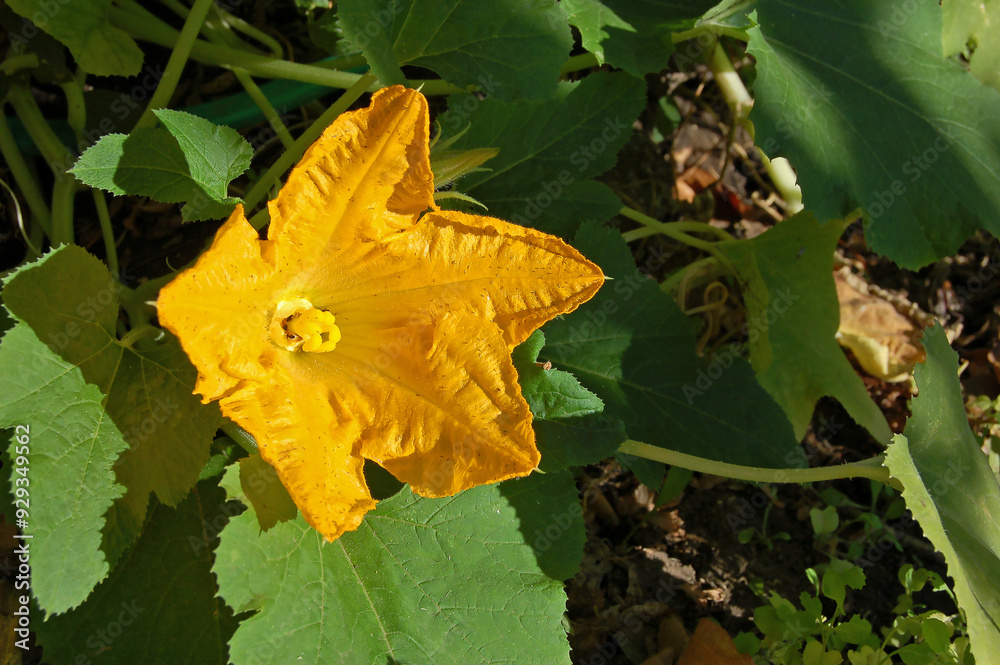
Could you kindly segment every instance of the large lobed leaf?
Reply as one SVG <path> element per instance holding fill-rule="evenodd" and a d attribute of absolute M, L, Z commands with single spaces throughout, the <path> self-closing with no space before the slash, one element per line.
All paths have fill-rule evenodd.
<path fill-rule="evenodd" d="M 742 284 L 747 307 L 750 359 L 761 384 L 783 408 L 791 421 L 797 438 L 803 437 L 811 419 L 816 402 L 823 396 L 836 397 L 855 420 L 867 428 L 877 440 L 887 444 L 892 433 L 880 409 L 869 396 L 862 381 L 850 364 L 836 340 L 839 318 L 839 306 L 832 272 L 834 250 L 845 225 L 837 219 L 820 224 L 810 212 L 802 212 L 749 241 L 720 243 L 717 247 L 732 263 Z"/>
<path fill-rule="evenodd" d="M 40 607 L 51 613 L 62 613 L 80 604 L 98 582 L 106 576 L 110 568 L 101 549 L 103 517 L 114 501 L 124 494 L 124 488 L 116 484 L 112 466 L 128 444 L 104 411 L 104 397 L 96 387 L 87 384 L 79 367 L 60 358 L 34 334 L 28 325 L 21 323 L 5 335 L 0 346 L 0 427 L 23 428 L 11 430 L 10 458 L 15 460 L 24 444 L 17 440 L 27 434 L 27 478 L 11 470 L 10 487 L 26 486 L 29 494 L 18 506 L 27 508 L 28 516 L 21 532 L 28 535 L 32 570 L 32 589 Z"/>
<path fill-rule="evenodd" d="M 329 544 L 301 518 L 278 524 L 261 535 L 255 516 L 247 513 L 233 519 L 223 532 L 214 569 L 222 595 L 237 612 L 256 611 L 255 615 L 241 623 L 229 646 L 233 665 L 256 663 L 300 665 L 334 663 L 405 663 L 409 665 L 436 665 L 508 662 L 569 663 L 568 646 L 562 620 L 566 602 L 561 583 L 545 576 L 519 531 L 516 515 L 494 486 L 482 486 L 445 499 L 420 499 L 406 487 L 367 515 L 359 528 Z"/>
<path fill-rule="evenodd" d="M 497 0 L 489 3 L 459 0 L 343 0 L 338 5 L 338 14 L 346 38 L 364 53 L 374 73 L 386 85 L 406 82 L 400 66 L 410 64 L 431 69 L 450 82 L 462 87 L 473 86 L 504 99 L 546 99 L 554 93 L 560 70 L 573 45 L 569 28 L 553 0 Z"/>
<path fill-rule="evenodd" d="M 922 341 L 927 354 L 927 361 L 915 368 L 915 379 L 920 394 L 911 401 L 912 416 L 908 421 L 903 435 L 897 435 L 887 451 L 885 464 L 892 476 L 904 483 L 903 498 L 927 537 L 945 557 L 949 575 L 953 578 L 958 605 L 966 614 L 972 649 L 978 663 L 992 663 L 1000 650 L 1000 588 L 996 585 L 1000 575 L 1000 488 L 980 448 L 980 443 L 969 428 L 958 377 L 958 356 L 950 346 L 942 329 L 936 325 L 926 331 Z"/>
<path fill-rule="evenodd" d="M 233 514 L 239 507 L 226 503 L 224 493 L 211 481 L 201 482 L 176 509 L 158 505 L 153 509 L 140 537 L 108 578 L 98 586 L 82 606 L 71 612 L 33 625 L 44 651 L 45 661 L 53 663 L 90 663 L 94 665 L 131 665 L 139 663 L 169 663 L 173 665 L 224 665 L 228 664 L 226 644 L 235 627 L 231 612 L 215 596 L 216 585 L 211 573 L 212 549 L 228 515 Z"/>
<path fill-rule="evenodd" d="M 452 98 L 449 111 L 440 121 L 446 133 L 457 134 L 468 126 L 468 130 L 451 146 L 456 149 L 495 148 L 500 153 L 486 163 L 487 170 L 465 176 L 459 183 L 459 188 L 487 206 L 491 215 L 570 239 L 584 220 L 603 222 L 615 215 L 621 206 L 620 200 L 606 185 L 590 180 L 613 167 L 618 152 L 632 135 L 632 123 L 645 105 L 645 86 L 642 81 L 622 73 L 608 74 L 598 72 L 577 83 L 564 84 L 559 97 L 550 101 L 508 103 L 495 99 L 479 100 L 471 96 Z"/>
<path fill-rule="evenodd" d="M 605 402 L 605 414 L 623 421 L 629 437 L 689 454 L 730 463 L 776 468 L 805 466 L 804 456 L 783 411 L 758 383 L 748 362 L 732 355 L 712 361 L 695 355 L 693 322 L 636 265 L 620 233 L 593 225 L 584 225 L 574 244 L 615 281 L 573 313 L 551 322 L 546 326 L 546 345 L 540 356 L 569 371 Z M 643 266 L 652 271 L 657 266 Z"/>
<path fill-rule="evenodd" d="M 7 4 L 17 13 L 30 20 L 38 27 L 67 46 L 80 67 L 86 72 L 101 76 L 132 76 L 139 73 L 143 60 L 143 54 L 134 40 L 125 32 L 111 25 L 109 21 L 110 0 L 8 0 Z M 11 33 L 7 36 L 13 41 L 24 38 L 27 28 L 27 22 L 20 34 Z"/>
<path fill-rule="evenodd" d="M 116 334 L 119 283 L 97 259 L 78 246 L 65 246 L 15 273 L 5 284 L 3 295 L 6 307 L 66 363 L 77 370 L 84 381 L 100 390 L 104 416 L 129 445 L 114 464 L 114 474 L 127 491 L 108 512 L 104 529 L 104 552 L 112 564 L 138 533 L 145 518 L 150 491 L 167 505 L 176 506 L 193 486 L 208 457 L 209 446 L 220 421 L 216 407 L 204 405 L 192 394 L 196 373 L 172 336 L 141 351 L 120 344 Z M 63 477 L 50 478 L 38 477 L 37 481 L 65 487 Z M 60 413 L 51 423 L 54 430 L 63 427 Z M 109 476 L 100 482 L 107 487 L 113 480 Z M 99 465 L 115 460 L 94 459 Z M 21 414 L 11 411 L 8 418 L 16 418 Z M 56 454 L 57 448 L 45 453 Z"/>
<path fill-rule="evenodd" d="M 913 270 L 954 252 L 978 227 L 1000 233 L 1000 93 L 981 84 L 957 63 L 941 56 L 941 7 L 935 2 L 902 5 L 854 0 L 790 2 L 783 0 L 761 0 L 756 6 L 757 26 L 750 29 L 749 51 L 758 60 L 753 119 L 757 144 L 770 156 L 787 156 L 796 170 L 806 206 L 822 219 L 841 218 L 860 205 L 866 214 L 866 235 L 872 248 Z"/>

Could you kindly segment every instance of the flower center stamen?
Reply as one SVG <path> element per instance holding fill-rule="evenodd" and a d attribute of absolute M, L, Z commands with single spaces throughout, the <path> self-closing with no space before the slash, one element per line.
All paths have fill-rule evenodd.
<path fill-rule="evenodd" d="M 287 350 L 320 353 L 332 351 L 341 338 L 341 333 L 336 323 L 335 315 L 329 311 L 315 308 L 307 299 L 299 297 L 280 301 L 271 320 L 269 331 L 272 339 L 278 345 Z"/>

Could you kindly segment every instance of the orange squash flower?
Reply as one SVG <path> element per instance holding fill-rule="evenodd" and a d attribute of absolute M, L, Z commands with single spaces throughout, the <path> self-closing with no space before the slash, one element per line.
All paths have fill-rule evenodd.
<path fill-rule="evenodd" d="M 560 239 L 493 218 L 440 210 L 435 204 L 429 154 L 429 118 L 426 100 L 419 92 L 394 85 L 375 94 L 370 107 L 341 115 L 306 153 L 270 206 L 268 238 L 261 241 L 238 206 L 195 265 L 162 289 L 157 305 L 161 324 L 174 333 L 199 372 L 196 390 L 206 403 L 218 399 L 223 413 L 256 437 L 261 457 L 273 466 L 307 521 L 330 541 L 359 526 L 364 513 L 375 506 L 362 473 L 364 459 L 374 460 L 422 496 L 436 497 L 530 473 L 539 461 L 528 405 L 522 395 L 509 351 L 545 322 L 590 300 L 604 281 L 601 270 Z"/>

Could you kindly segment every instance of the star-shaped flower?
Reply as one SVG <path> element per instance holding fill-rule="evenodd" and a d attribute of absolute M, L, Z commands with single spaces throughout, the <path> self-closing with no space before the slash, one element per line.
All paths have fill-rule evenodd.
<path fill-rule="evenodd" d="M 369 108 L 342 114 L 307 152 L 269 207 L 271 221 L 266 240 L 261 240 L 238 206 L 199 260 L 162 290 L 157 304 L 161 323 L 176 335 L 199 372 L 196 390 L 206 402 L 218 399 L 223 413 L 256 437 L 262 458 L 272 465 L 307 521 L 330 541 L 355 528 L 374 503 L 362 473 L 363 459 L 376 461 L 422 496 L 436 497 L 530 473 L 539 462 L 528 406 L 521 393 L 509 351 L 545 322 L 590 300 L 605 280 L 600 270 L 560 239 L 493 218 L 440 210 L 434 203 L 427 102 L 419 92 L 395 86 L 376 93 Z"/>

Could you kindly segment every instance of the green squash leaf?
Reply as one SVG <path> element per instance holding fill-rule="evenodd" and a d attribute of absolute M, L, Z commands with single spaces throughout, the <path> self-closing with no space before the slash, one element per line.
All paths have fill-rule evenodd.
<path fill-rule="evenodd" d="M 599 62 L 605 62 L 639 77 L 666 69 L 674 49 L 672 34 L 693 27 L 695 21 L 716 4 L 714 0 L 681 1 L 677 0 L 561 0 L 560 5 L 569 22 L 580 30 L 583 47 L 598 57 Z"/>
<path fill-rule="evenodd" d="M 605 405 L 595 394 L 584 388 L 572 374 L 554 368 L 546 369 L 537 362 L 537 357 L 545 342 L 543 331 L 536 331 L 522 344 L 515 348 L 512 357 L 518 372 L 521 388 L 532 412 L 537 444 L 542 456 L 540 467 L 546 473 L 596 462 L 612 455 L 626 438 L 623 423 L 600 414 Z"/>
<path fill-rule="evenodd" d="M 100 76 L 133 76 L 139 73 L 143 60 L 143 54 L 134 40 L 124 31 L 110 24 L 109 13 L 112 4 L 111 0 L 29 0 L 8 0 L 7 5 L 17 13 L 33 22 L 36 26 L 67 46 L 79 66 L 86 72 Z M 13 43 L 22 38 L 16 31 L 7 34 Z"/>
<path fill-rule="evenodd" d="M 866 236 L 872 249 L 913 270 L 954 252 L 978 227 L 1000 234 L 1000 93 L 980 84 L 958 64 L 941 56 L 941 9 L 937 2 L 915 3 L 908 14 L 895 4 L 858 1 L 789 3 L 783 0 L 762 0 L 756 4 L 758 26 L 750 29 L 749 51 L 757 60 L 753 120 L 757 143 L 769 157 L 786 156 L 797 171 L 805 205 L 821 219 L 843 218 L 860 206 L 866 217 Z"/>
<path fill-rule="evenodd" d="M 885 464 L 892 476 L 904 483 L 903 500 L 935 547 L 944 554 L 959 606 L 965 613 L 973 652 L 978 662 L 990 662 L 1000 650 L 1000 564 L 1000 489 L 977 439 L 969 427 L 958 376 L 958 357 L 938 324 L 926 331 L 922 341 L 927 354 L 927 361 L 915 368 L 915 379 L 920 394 L 911 401 L 912 416 L 907 423 L 903 435 L 896 435 L 886 454 Z"/>
<path fill-rule="evenodd" d="M 266 662 L 275 665 L 320 665 L 328 663 L 405 663 L 409 665 L 464 665 L 503 662 L 569 664 L 568 643 L 562 621 L 566 599 L 561 582 L 549 578 L 540 569 L 532 549 L 524 543 L 514 511 L 495 486 L 481 486 L 444 499 L 417 498 L 407 487 L 369 512 L 358 529 L 329 544 L 300 517 L 261 533 L 254 515 L 244 514 L 232 520 L 223 532 L 214 568 L 222 597 L 238 612 L 257 612 L 241 624 L 229 645 L 232 665 Z"/>
<path fill-rule="evenodd" d="M 253 149 L 235 130 L 214 124 L 197 116 L 178 111 L 159 109 L 154 112 L 165 127 L 137 130 L 130 135 L 112 134 L 104 136 L 81 156 L 71 171 L 83 183 L 121 195 L 142 195 L 167 203 L 185 202 L 182 214 L 184 221 L 215 219 L 228 216 L 240 200 L 227 195 L 229 183 L 249 167 Z"/>
<path fill-rule="evenodd" d="M 566 470 L 549 473 L 534 473 L 526 477 L 505 481 L 499 485 L 499 490 L 515 510 L 520 524 L 519 528 L 524 539 L 533 549 L 540 569 L 553 580 L 564 581 L 570 579 L 578 572 L 582 558 L 586 537 L 582 504 L 573 474 Z"/>
<path fill-rule="evenodd" d="M 176 506 L 194 485 L 209 456 L 209 448 L 220 421 L 217 407 L 202 404 L 193 391 L 196 373 L 174 337 L 167 335 L 162 343 L 152 343 L 141 351 L 123 346 L 117 339 L 118 293 L 121 287 L 100 261 L 78 246 L 65 246 L 19 271 L 7 280 L 3 293 L 6 306 L 64 361 L 79 368 L 85 381 L 101 390 L 105 412 L 130 445 L 114 465 L 117 481 L 128 490 L 106 515 L 104 550 L 113 566 L 118 556 L 138 533 L 145 518 L 150 491 L 167 505 Z"/>
<path fill-rule="evenodd" d="M 542 102 L 505 103 L 495 99 L 480 100 L 469 95 L 450 99 L 450 111 L 440 119 L 444 133 L 456 134 L 469 127 L 451 147 L 456 150 L 495 148 L 500 153 L 486 164 L 488 170 L 467 175 L 458 182 L 459 189 L 487 206 L 490 215 L 571 239 L 581 223 L 587 220 L 602 222 L 616 215 L 621 206 L 620 200 L 606 185 L 589 180 L 613 167 L 618 152 L 632 135 L 631 124 L 645 106 L 645 86 L 642 81 L 621 73 L 594 73 L 578 83 L 563 85 L 559 99 Z"/>
<path fill-rule="evenodd" d="M 555 3 L 550 0 L 505 0 L 489 3 L 460 0 L 390 0 L 342 0 L 338 4 L 338 13 L 345 37 L 365 54 L 373 72 L 385 84 L 403 83 L 405 79 L 400 67 L 409 64 L 431 69 L 450 82 L 464 88 L 473 86 L 502 99 L 547 99 L 555 92 L 560 70 L 573 46 L 570 29 Z"/>
<path fill-rule="evenodd" d="M 622 234 L 592 224 L 582 227 L 574 245 L 615 281 L 574 312 L 546 325 L 546 344 L 540 357 L 572 372 L 586 388 L 596 393 L 605 403 L 605 415 L 623 420 L 629 438 L 714 460 L 760 467 L 784 468 L 805 465 L 804 457 L 785 414 L 757 381 L 748 362 L 731 354 L 724 364 L 696 356 L 694 324 L 658 286 L 636 267 Z"/>
<path fill-rule="evenodd" d="M 183 663 L 190 665 L 224 665 L 228 664 L 226 644 L 236 625 L 231 612 L 216 596 L 216 585 L 211 573 L 212 549 L 227 518 L 238 510 L 237 504 L 227 504 L 219 487 L 207 481 L 201 483 L 175 508 L 158 505 L 151 509 L 149 520 L 140 536 L 119 565 L 82 606 L 67 614 L 32 623 L 45 652 L 45 661 L 53 663 L 91 663 L 95 665 L 129 665 L 148 662 Z"/>
<path fill-rule="evenodd" d="M 540 330 L 535 332 L 512 352 L 512 358 L 518 373 L 518 382 L 535 418 L 554 419 L 588 415 L 603 411 L 603 403 L 595 394 L 582 387 L 577 379 L 571 374 L 537 362 L 537 357 L 545 342 L 544 333 Z"/>
<path fill-rule="evenodd" d="M 80 368 L 62 359 L 41 342 L 28 325 L 21 323 L 5 335 L 0 346 L 0 426 L 12 428 L 8 464 L 11 489 L 26 486 L 29 494 L 16 507 L 26 507 L 28 516 L 22 530 L 27 536 L 33 574 L 31 587 L 39 606 L 48 613 L 62 613 L 80 604 L 110 570 L 101 549 L 103 516 L 113 502 L 124 494 L 124 488 L 115 483 L 113 463 L 129 445 L 105 413 L 101 391 L 86 382 Z M 11 464 L 27 448 L 27 481 Z"/>
<path fill-rule="evenodd" d="M 839 323 L 839 307 L 832 270 L 834 250 L 844 227 L 841 221 L 829 221 L 821 225 L 811 213 L 803 212 L 750 240 L 719 243 L 718 248 L 733 264 L 743 288 L 744 299 L 747 305 L 750 359 L 761 384 L 782 407 L 792 423 L 796 438 L 804 437 L 817 401 L 824 396 L 836 397 L 855 420 L 867 428 L 877 440 L 887 444 L 892 433 L 880 409 L 869 396 L 861 379 L 850 364 L 835 338 Z"/>

